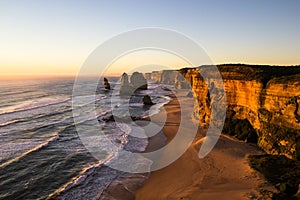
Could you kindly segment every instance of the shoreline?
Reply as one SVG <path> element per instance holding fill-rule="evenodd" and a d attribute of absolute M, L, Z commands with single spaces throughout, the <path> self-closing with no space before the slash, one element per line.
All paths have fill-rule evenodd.
<path fill-rule="evenodd" d="M 250 199 L 259 196 L 259 190 L 264 189 L 272 191 L 276 191 L 274 187 L 260 174 L 251 168 L 247 160 L 248 155 L 255 155 L 263 153 L 257 146 L 243 142 L 228 136 L 222 134 L 217 144 L 209 155 L 202 159 L 198 159 L 198 152 L 204 139 L 204 135 L 205 130 L 199 128 L 195 139 L 192 144 L 180 158 L 168 166 L 164 168 L 150 173 L 149 177 L 135 193 L 135 199 L 139 200 L 156 199 L 246 199 Z M 179 102 L 171 95 L 171 101 L 163 106 L 167 114 L 167 121 L 163 128 L 163 133 L 166 138 L 166 144 L 175 136 L 179 126 L 181 116 Z M 152 151 L 161 147 L 154 139 L 150 139 L 146 150 Z M 184 116 L 194 109 L 190 107 L 190 111 L 183 113 L 184 118 L 192 116 Z M 193 99 L 185 97 L 188 101 Z M 161 115 L 158 112 L 157 116 Z"/>
<path fill-rule="evenodd" d="M 96 196 L 100 199 L 111 199 L 109 198 L 129 200 L 135 199 L 139 200 L 166 199 L 231 199 L 252 199 L 259 196 L 259 190 L 263 189 L 275 191 L 272 185 L 267 182 L 259 173 L 251 169 L 247 161 L 248 154 L 255 155 L 263 153 L 254 145 L 240 141 L 227 135 L 221 135 L 219 141 L 210 154 L 203 159 L 198 159 L 198 153 L 205 136 L 205 129 L 199 128 L 196 137 L 185 153 L 177 160 L 168 166 L 159 170 L 147 173 L 134 174 L 122 172 L 117 175 L 113 180 L 102 192 Z M 159 109 L 161 110 L 152 116 L 145 119 L 134 121 L 141 126 L 147 125 L 147 121 L 162 124 L 163 114 L 167 117 L 162 130 L 152 137 L 148 137 L 148 144 L 143 152 L 151 152 L 161 148 L 171 141 L 176 134 L 180 125 L 181 116 L 193 120 L 191 114 L 193 110 L 193 98 L 186 97 L 187 92 L 181 91 L 175 94 L 167 95 L 172 99 Z M 183 102 L 191 105 L 187 110 L 181 111 L 179 103 L 176 96 L 184 98 Z M 98 177 L 101 177 L 101 171 L 97 170 Z M 113 172 L 116 170 L 109 170 Z"/>

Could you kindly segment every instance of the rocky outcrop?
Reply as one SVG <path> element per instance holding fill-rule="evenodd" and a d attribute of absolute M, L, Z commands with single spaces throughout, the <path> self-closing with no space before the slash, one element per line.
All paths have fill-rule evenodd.
<path fill-rule="evenodd" d="M 173 85 L 175 82 L 176 78 L 178 74 L 179 73 L 175 70 L 164 70 L 160 71 L 154 71 L 151 73 L 145 73 L 144 75 L 146 79 L 151 81 L 154 82 L 158 83 L 165 84 Z"/>
<path fill-rule="evenodd" d="M 151 99 L 149 95 L 145 95 L 143 98 L 143 104 L 146 105 L 154 105 L 154 104 Z"/>
<path fill-rule="evenodd" d="M 134 90 L 147 90 L 147 81 L 144 77 L 142 73 L 136 72 L 135 72 L 131 75 L 130 80 L 131 86 L 133 89 Z"/>
<path fill-rule="evenodd" d="M 255 130 L 258 146 L 270 154 L 283 154 L 290 158 L 296 159 L 300 159 L 300 66 L 283 67 L 277 66 L 254 66 L 237 64 L 235 65 L 221 65 L 217 66 L 223 79 L 225 90 L 226 104 L 226 122 L 223 129 L 234 133 L 233 128 L 244 134 L 239 135 L 242 139 L 255 141 L 255 137 L 252 130 Z M 208 126 L 211 119 L 211 107 L 213 103 L 208 88 L 218 88 L 218 84 L 212 79 L 206 80 L 199 74 L 199 70 L 207 71 L 210 66 L 202 66 L 198 68 L 187 68 L 178 70 L 182 76 L 177 76 L 174 83 L 178 89 L 191 87 L 198 102 L 195 106 L 194 112 L 194 116 L 202 126 Z M 155 72 L 151 78 L 156 78 L 159 73 Z M 164 78 L 160 77 L 160 81 Z M 253 135 L 246 135 L 249 133 Z"/>
<path fill-rule="evenodd" d="M 120 95 L 122 96 L 126 96 L 131 95 L 135 92 L 139 90 L 147 90 L 148 86 L 147 81 L 144 77 L 142 73 L 136 72 L 135 72 L 131 75 L 130 80 L 130 84 L 129 82 L 129 78 L 127 74 L 125 73 L 124 72 L 121 78 L 120 89 Z"/>
<path fill-rule="evenodd" d="M 121 78 L 120 89 L 120 94 L 121 96 L 130 95 L 132 94 L 132 89 L 129 83 L 128 76 L 126 73 L 123 73 Z"/>
<path fill-rule="evenodd" d="M 106 90 L 110 90 L 111 88 L 110 83 L 109 83 L 107 78 L 104 78 L 104 87 Z"/>
<path fill-rule="evenodd" d="M 188 97 L 193 97 L 193 92 L 192 91 L 188 92 L 189 93 L 185 96 Z"/>
<path fill-rule="evenodd" d="M 146 72 L 148 73 L 144 73 L 144 78 L 148 80 L 151 80 L 152 73 L 150 72 Z"/>
<path fill-rule="evenodd" d="M 176 77 L 178 74 L 178 72 L 173 70 L 163 70 L 161 76 L 161 83 L 166 84 L 172 85 L 176 79 Z"/>

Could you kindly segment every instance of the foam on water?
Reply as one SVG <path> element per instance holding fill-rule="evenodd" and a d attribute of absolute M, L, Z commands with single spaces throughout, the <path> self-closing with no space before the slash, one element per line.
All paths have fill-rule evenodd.
<path fill-rule="evenodd" d="M 0 146 L 0 163 L 2 162 L 1 161 L 12 157 L 12 154 L 15 155 L 17 151 L 20 154 L 12 159 L 8 160 L 0 165 L 0 168 L 7 166 L 18 160 L 23 157 L 30 153 L 38 150 L 48 145 L 52 142 L 58 139 L 58 134 L 55 134 L 47 140 L 45 141 L 27 141 L 16 143 L 18 144 L 12 143 L 5 143 Z"/>
<path fill-rule="evenodd" d="M 105 159 L 101 160 L 94 164 L 86 166 L 78 176 L 74 178 L 65 185 L 57 190 L 55 192 L 48 196 L 48 199 L 54 198 L 63 199 L 83 199 L 91 199 L 96 198 L 103 199 L 105 190 L 114 182 L 119 180 L 123 175 L 128 173 L 121 172 L 108 167 L 114 160 L 118 159 L 119 153 L 122 150 L 126 147 L 126 150 L 134 152 L 141 152 L 145 150 L 148 143 L 148 139 L 143 139 L 132 137 L 129 135 L 132 130 L 130 125 L 126 124 L 119 124 L 116 127 L 116 123 L 112 122 L 113 123 L 106 124 L 111 127 L 112 133 L 105 136 L 118 148 L 112 148 L 109 146 L 102 147 L 103 149 L 107 149 L 110 153 Z M 91 138 L 93 143 L 99 145 L 99 141 L 95 138 Z M 137 176 L 136 174 L 131 174 L 128 178 L 132 177 Z M 148 178 L 144 175 L 144 179 Z M 120 126 L 123 126 L 121 131 Z M 122 142 L 115 142 L 120 141 Z"/>
<path fill-rule="evenodd" d="M 105 191 L 113 182 L 123 179 L 126 173 L 127 178 L 131 178 L 142 175 L 136 174 L 131 174 L 122 172 L 103 166 L 103 164 L 108 165 L 119 159 L 119 154 L 121 150 L 124 150 L 132 152 L 144 152 L 148 144 L 148 140 L 146 136 L 141 138 L 133 137 L 130 134 L 134 128 L 135 124 L 128 124 L 111 122 L 107 124 L 111 127 L 112 134 L 106 136 L 118 148 L 112 148 L 109 146 L 101 147 L 111 152 L 110 157 L 106 160 L 99 161 L 98 164 L 87 167 L 76 179 L 72 181 L 65 187 L 59 189 L 55 194 L 60 199 L 79 199 L 83 198 L 90 199 L 96 198 L 101 199 L 105 199 Z M 169 95 L 170 91 L 165 91 L 161 88 L 156 86 L 155 88 L 156 95 L 148 91 L 142 94 L 151 94 L 152 98 L 154 95 L 153 102 L 157 103 L 143 113 L 142 117 L 150 116 L 159 112 L 161 107 L 170 101 L 169 96 L 163 96 L 159 93 L 164 93 L 164 95 Z M 152 163 L 151 161 L 145 162 L 145 160 L 141 160 L 141 165 L 149 169 L 149 172 Z M 129 105 L 140 107 L 143 105 L 139 103 L 134 103 Z M 99 143 L 95 137 L 90 141 L 99 145 Z M 142 180 L 146 179 L 148 175 L 143 175 Z M 121 105 L 116 107 L 122 109 Z M 146 134 L 141 131 L 139 134 Z"/>
<path fill-rule="evenodd" d="M 27 187 L 36 188 L 34 192 L 39 193 L 39 188 L 45 196 L 48 191 L 32 184 L 32 177 L 28 175 L 19 173 L 13 170 L 19 168 L 24 163 L 30 163 L 34 161 L 37 165 L 40 163 L 51 165 L 42 170 L 36 166 L 30 166 L 30 169 L 45 173 L 50 177 L 56 174 L 60 176 L 71 171 L 58 172 L 54 171 L 50 173 L 48 171 L 56 167 L 63 166 L 72 171 L 76 169 L 76 177 L 71 173 L 66 180 L 59 180 L 51 187 L 47 188 L 49 191 L 48 196 L 58 195 L 62 200 L 65 197 L 73 197 L 78 199 L 88 197 L 95 197 L 102 194 L 112 181 L 118 180 L 124 173 L 108 168 L 104 164 L 108 164 L 118 157 L 123 149 L 133 152 L 143 152 L 147 146 L 148 142 L 147 137 L 141 138 L 137 138 L 130 135 L 134 125 L 111 122 L 104 123 L 100 118 L 111 113 L 113 109 L 122 113 L 125 108 L 120 98 L 110 96 L 112 92 L 104 92 L 96 95 L 76 97 L 79 98 L 79 104 L 72 107 L 79 110 L 83 107 L 92 108 L 90 105 L 95 103 L 96 111 L 90 110 L 77 116 L 73 116 L 70 90 L 72 90 L 72 81 L 56 81 L 43 84 L 39 88 L 34 81 L 26 85 L 26 88 L 22 88 L 22 84 L 15 85 L 15 92 L 11 92 L 5 87 L 12 87 L 12 85 L 7 86 L 3 85 L 0 88 L 6 94 L 5 99 L 0 99 L 1 105 L 9 105 L 0 107 L 0 172 L 9 172 L 20 181 L 19 191 L 14 191 L 14 194 L 4 188 L 0 189 L 4 196 L 8 195 L 25 195 L 22 190 Z M 107 132 L 105 135 L 114 146 L 114 148 L 104 145 L 98 148 L 106 150 L 103 154 L 103 159 L 96 161 L 87 156 L 90 156 L 78 137 L 75 129 L 74 118 L 86 125 L 86 129 L 90 131 L 100 131 L 92 128 L 89 124 L 89 122 L 96 119 Z M 141 99 L 143 95 L 147 94 L 151 96 L 155 105 L 148 109 L 141 109 L 144 105 L 140 102 L 135 102 L 129 105 L 133 115 L 143 117 L 150 116 L 158 112 L 163 105 L 169 101 L 169 98 L 163 96 L 171 93 L 154 84 L 149 84 L 150 90 L 144 91 L 137 95 L 137 99 Z M 0 176 L 8 179 L 1 181 L 13 184 L 11 177 L 5 173 Z M 99 138 L 90 138 L 90 142 L 96 146 L 99 144 Z M 17 95 L 15 102 L 9 103 L 10 95 Z M 44 175 L 35 174 L 34 179 L 44 178 Z M 72 160 L 72 156 L 79 156 L 80 160 Z M 51 177 L 55 180 L 60 177 Z M 79 196 L 84 193 L 87 196 Z M 26 195 L 31 196 L 30 192 Z M 25 181 L 24 178 L 30 178 Z M 76 167 L 72 166 L 76 163 Z M 73 176 L 70 180 L 69 176 Z"/>
<path fill-rule="evenodd" d="M 66 102 L 70 100 L 70 98 L 62 97 L 55 97 L 57 98 L 49 97 L 45 97 L 43 98 L 25 101 L 13 106 L 9 106 L 4 108 L 0 108 L 0 115 L 11 113 L 19 112 L 24 111 L 32 110 L 33 109 L 40 108 L 48 106 L 62 103 Z"/>

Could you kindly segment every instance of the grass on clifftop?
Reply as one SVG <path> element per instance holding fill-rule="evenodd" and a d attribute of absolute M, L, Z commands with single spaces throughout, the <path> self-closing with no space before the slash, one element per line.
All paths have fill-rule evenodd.
<path fill-rule="evenodd" d="M 249 162 L 251 167 L 256 170 L 263 174 L 268 181 L 275 185 L 275 187 L 281 192 L 278 194 L 274 194 L 272 199 L 298 199 L 294 195 L 296 194 L 299 188 L 300 180 L 300 161 L 292 160 L 284 156 L 280 155 L 273 155 L 266 154 L 262 155 L 253 155 L 249 156 Z"/>

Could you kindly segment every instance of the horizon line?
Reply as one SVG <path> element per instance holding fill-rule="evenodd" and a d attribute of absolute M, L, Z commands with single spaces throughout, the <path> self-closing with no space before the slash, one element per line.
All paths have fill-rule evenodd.
<path fill-rule="evenodd" d="M 38 74 L 30 73 L 25 73 L 15 74 L 9 73 L 7 74 L 0 74 L 0 79 L 1 81 L 9 79 L 21 79 L 19 78 L 28 79 L 41 79 L 46 78 L 50 79 L 61 78 L 74 78 L 78 77 L 78 73 L 70 74 L 56 74 L 50 73 L 52 74 L 42 73 L 36 73 Z M 203 66 L 216 65 L 214 66 L 227 65 L 235 65 L 256 66 L 268 66 L 277 67 L 275 66 L 282 67 L 300 67 L 300 64 L 285 65 L 277 64 L 259 64 L 234 62 L 230 63 L 226 63 L 210 64 L 205 64 L 197 66 L 183 66 L 178 68 L 174 68 L 173 70 L 177 70 L 187 68 L 194 68 Z M 104 74 L 104 76 L 111 77 L 116 77 L 120 76 L 125 72 L 121 72 L 121 73 Z M 90 78 L 95 78 L 99 76 L 92 74 L 85 74 L 87 75 L 82 75 L 83 77 Z M 147 72 L 142 72 L 145 73 L 150 73 L 154 71 L 149 71 Z M 159 70 L 154 70 L 157 71 L 161 71 Z M 173 69 L 168 69 L 171 70 Z"/>

